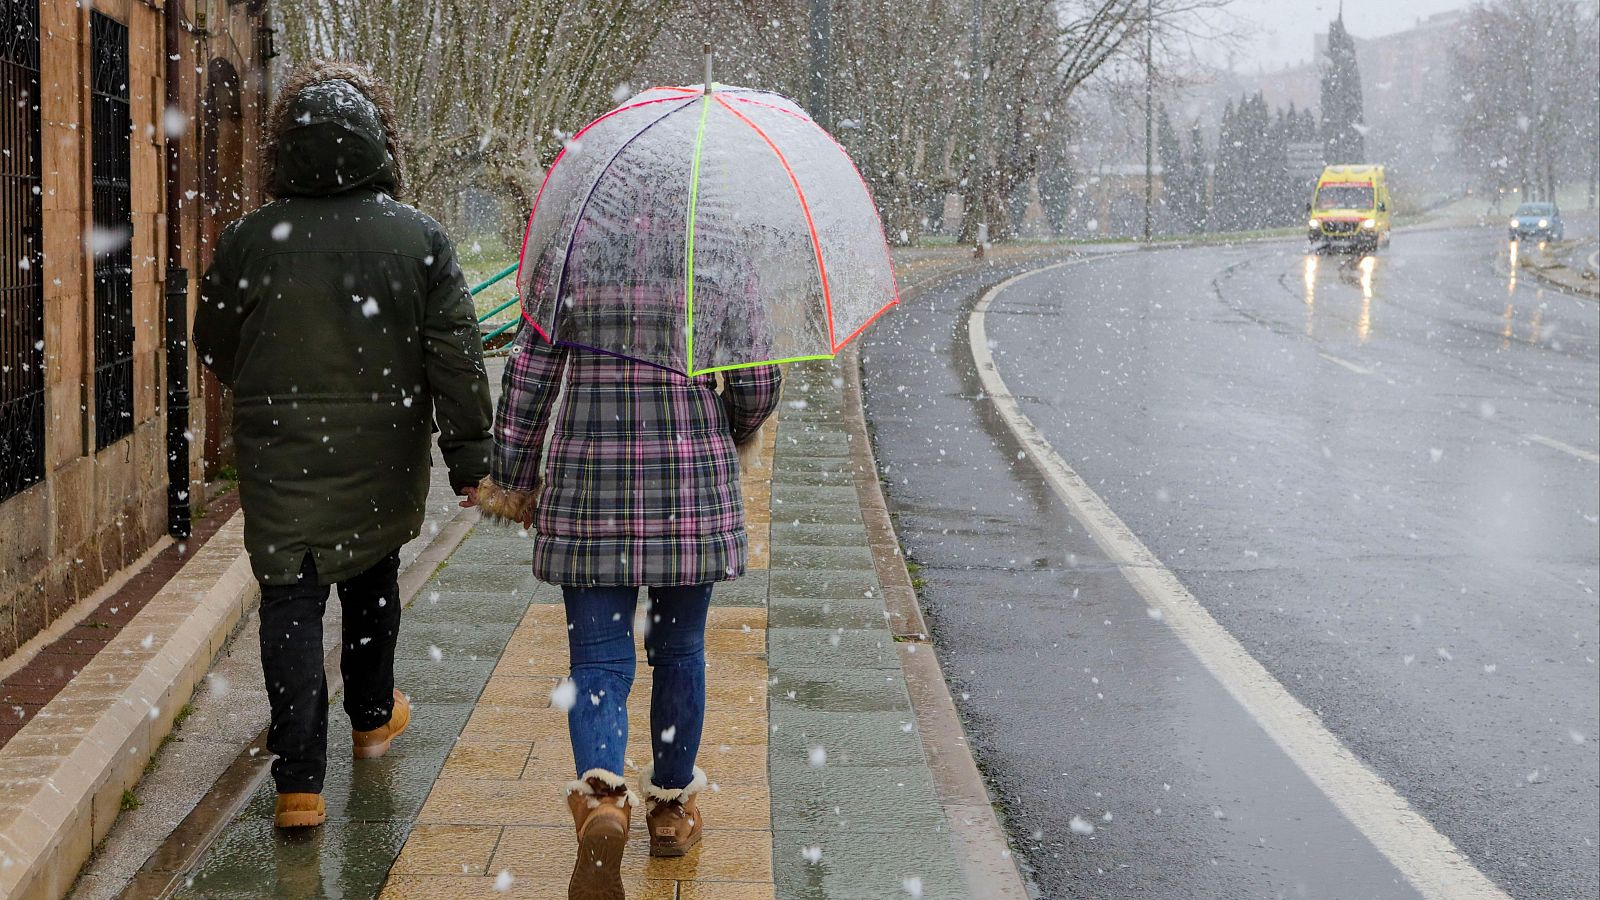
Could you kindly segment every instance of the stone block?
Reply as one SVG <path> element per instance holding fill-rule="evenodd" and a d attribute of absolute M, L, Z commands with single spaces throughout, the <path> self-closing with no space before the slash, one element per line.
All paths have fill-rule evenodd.
<path fill-rule="evenodd" d="M 774 673 L 769 688 L 770 703 L 776 708 L 794 707 L 810 711 L 860 712 L 899 712 L 910 718 L 911 706 L 905 681 L 899 672 L 874 670 L 842 672 L 834 669 L 787 668 Z"/>
<path fill-rule="evenodd" d="M 773 852 L 775 881 L 780 895 L 797 900 L 868 900 L 919 895 L 928 900 L 969 900 L 980 895 L 971 891 L 963 880 L 946 834 L 909 831 L 880 831 L 865 840 L 861 834 L 825 828 L 775 828 Z"/>
<path fill-rule="evenodd" d="M 883 767 L 826 765 L 817 768 L 800 759 L 774 758 L 770 771 L 773 794 L 772 824 L 774 828 L 825 828 L 841 831 L 939 831 L 947 825 L 934 789 L 929 770 L 924 766 Z"/>
<path fill-rule="evenodd" d="M 798 453 L 781 458 L 777 465 L 778 471 L 815 472 L 852 472 L 847 459 L 843 457 L 815 456 Z"/>
<path fill-rule="evenodd" d="M 873 552 L 865 546 L 816 546 L 787 542 L 774 549 L 770 567 L 775 570 L 795 569 L 802 570 L 822 569 L 836 571 L 875 571 L 875 560 Z"/>
<path fill-rule="evenodd" d="M 816 486 L 797 485 L 789 484 L 776 486 L 773 492 L 773 513 L 781 518 L 784 511 L 793 506 L 807 504 L 829 506 L 858 507 L 858 494 L 852 481 L 850 485 Z"/>
<path fill-rule="evenodd" d="M 784 569 L 771 571 L 769 594 L 772 598 L 785 597 L 820 599 L 852 599 L 878 597 L 880 593 L 875 571 L 869 570 Z"/>
<path fill-rule="evenodd" d="M 769 710 L 769 748 L 774 765 L 781 760 L 805 763 L 813 747 L 825 748 L 830 766 L 925 766 L 925 756 L 914 718 L 910 714 L 897 711 L 867 712 L 816 711 L 778 703 L 773 698 Z"/>
<path fill-rule="evenodd" d="M 772 541 L 775 549 L 782 548 L 798 551 L 798 547 L 830 546 L 845 547 L 859 547 L 864 545 L 864 530 L 859 524 L 829 525 L 782 522 L 772 525 Z"/>
<path fill-rule="evenodd" d="M 732 581 L 718 583 L 713 591 L 712 600 L 713 606 L 764 606 L 767 601 L 770 575 L 768 571 L 761 570 L 748 572 L 739 578 Z"/>
<path fill-rule="evenodd" d="M 324 896 L 324 872 L 340 872 L 337 884 L 340 894 L 349 897 L 377 897 L 391 863 L 399 853 L 408 827 L 405 822 L 362 822 L 331 821 L 317 830 L 316 840 L 292 840 L 276 834 L 270 819 L 257 819 L 227 829 L 218 844 L 176 896 L 186 898 L 207 898 L 245 896 L 312 897 Z"/>
<path fill-rule="evenodd" d="M 471 875 L 480 876 L 488 874 L 488 863 L 502 832 L 501 826 L 418 825 L 411 832 L 390 873 L 398 875 Z"/>
<path fill-rule="evenodd" d="M 882 601 L 872 598 L 818 600 L 810 598 L 774 598 L 768 605 L 769 627 L 775 628 L 784 627 L 857 629 L 883 627 L 887 621 Z"/>
<path fill-rule="evenodd" d="M 49 520 L 50 503 L 55 499 L 50 484 L 35 485 L 5 501 L 0 516 L 0 597 L 24 590 L 46 569 L 51 554 L 52 538 L 51 529 L 40 526 Z"/>
<path fill-rule="evenodd" d="M 775 528 L 780 524 L 801 525 L 852 525 L 861 529 L 863 520 L 859 508 L 853 500 L 847 504 L 794 502 L 773 505 L 772 523 Z"/>
<path fill-rule="evenodd" d="M 853 487 L 855 483 L 855 473 L 838 467 L 821 469 L 802 470 L 791 467 L 786 467 L 774 475 L 772 482 L 775 491 L 791 486 Z"/>
<path fill-rule="evenodd" d="M 842 668 L 899 669 L 899 653 L 894 650 L 894 635 L 881 628 L 828 629 L 820 628 L 770 628 L 765 637 L 772 669 L 803 668 L 810 666 L 836 666 Z"/>

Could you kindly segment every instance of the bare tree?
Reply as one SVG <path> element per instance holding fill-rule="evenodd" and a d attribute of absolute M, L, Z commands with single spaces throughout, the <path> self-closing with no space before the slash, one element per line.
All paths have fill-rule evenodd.
<path fill-rule="evenodd" d="M 1051 123 L 1066 120 L 1074 95 L 1091 79 L 1122 61 L 1145 65 L 1143 36 L 1150 31 L 1155 58 L 1180 59 L 1190 41 L 1198 37 L 1226 37 L 1228 33 L 1213 21 L 1213 14 L 1227 5 L 1227 0 L 986 0 L 980 65 L 983 81 L 984 99 L 981 118 L 971 122 L 966 158 L 970 166 L 963 181 L 964 207 L 980 211 L 993 239 L 1009 238 L 1019 224 L 1017 213 L 1025 206 L 1018 194 L 1029 187 L 1045 154 L 1043 142 L 1059 132 Z M 974 240 L 978 216 L 964 216 L 961 240 Z"/>
<path fill-rule="evenodd" d="M 612 105 L 617 87 L 629 79 L 660 33 L 682 7 L 682 0 L 469 0 L 285 0 L 278 5 L 289 61 L 319 56 L 362 61 L 391 86 L 405 124 L 412 185 L 421 204 L 441 215 L 452 215 L 466 186 L 482 187 L 502 199 L 503 227 L 514 234 L 531 204 L 542 173 L 571 131 Z"/>
<path fill-rule="evenodd" d="M 868 0 L 397 0 L 285 0 L 279 5 L 289 59 L 325 56 L 362 60 L 393 86 L 407 127 L 415 190 L 422 205 L 453 219 L 467 188 L 483 190 L 499 200 L 504 231 L 516 235 L 546 167 L 572 131 L 644 83 L 699 81 L 700 42 L 715 44 L 718 80 L 768 88 L 802 99 L 814 93 L 811 28 L 822 12 L 833 24 L 822 73 L 833 132 L 855 159 L 882 213 L 891 242 L 916 242 L 929 221 L 939 219 L 945 195 L 960 190 L 967 201 L 964 229 L 985 218 L 997 240 L 1010 235 L 1028 204 L 1042 160 L 1060 161 L 1070 100 L 1078 87 L 1153 27 L 1161 44 L 1191 37 L 1196 14 L 1224 5 L 1227 0 L 926 0 L 913 6 Z"/>
<path fill-rule="evenodd" d="M 1593 183 L 1597 68 L 1595 47 L 1600 39 L 1594 3 L 1577 0 L 1499 0 L 1473 8 L 1464 41 L 1452 52 L 1452 75 L 1459 103 L 1456 130 L 1458 152 L 1466 164 L 1480 174 L 1484 187 L 1498 194 L 1513 189 L 1524 199 L 1553 199 L 1562 181 L 1577 176 Z"/>

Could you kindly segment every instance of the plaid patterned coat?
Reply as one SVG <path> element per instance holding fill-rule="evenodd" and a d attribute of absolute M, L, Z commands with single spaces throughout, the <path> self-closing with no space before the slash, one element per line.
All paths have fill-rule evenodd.
<path fill-rule="evenodd" d="M 680 586 L 730 580 L 744 573 L 747 551 L 743 501 L 735 445 L 753 436 L 777 405 L 782 374 L 776 365 L 725 372 L 725 388 L 718 394 L 715 375 L 689 377 L 633 361 L 547 343 L 530 327 L 521 328 L 507 365 L 494 427 L 493 482 L 508 491 L 538 491 L 533 570 L 542 581 L 573 586 Z M 548 448 L 544 446 L 552 411 L 564 380 L 565 395 Z"/>

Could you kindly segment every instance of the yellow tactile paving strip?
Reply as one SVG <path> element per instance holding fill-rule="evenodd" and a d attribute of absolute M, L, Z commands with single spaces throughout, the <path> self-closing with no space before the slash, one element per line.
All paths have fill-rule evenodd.
<path fill-rule="evenodd" d="M 768 568 L 770 556 L 770 528 L 772 460 L 776 444 L 778 416 L 772 416 L 761 430 L 763 468 L 743 473 L 742 490 L 746 506 L 746 518 L 749 546 L 747 567 L 752 570 L 764 570 Z"/>
<path fill-rule="evenodd" d="M 568 668 L 564 613 L 559 605 L 533 604 L 518 625 L 424 805 L 382 891 L 386 900 L 492 897 L 564 898 L 576 842 L 562 789 L 574 774 L 564 712 L 551 706 L 550 693 Z M 703 843 L 681 859 L 650 858 L 640 809 L 622 866 L 629 900 L 757 900 L 774 897 L 769 784 L 767 776 L 767 718 L 766 609 L 758 607 L 713 607 L 708 625 L 708 710 L 699 762 L 712 785 L 700 798 L 707 829 Z M 773 421 L 762 433 L 766 467 L 744 478 L 751 569 L 767 569 L 770 526 L 770 463 L 776 432 Z M 650 760 L 648 710 L 651 677 L 641 644 L 639 672 L 630 700 L 629 779 L 636 783 L 638 770 Z"/>

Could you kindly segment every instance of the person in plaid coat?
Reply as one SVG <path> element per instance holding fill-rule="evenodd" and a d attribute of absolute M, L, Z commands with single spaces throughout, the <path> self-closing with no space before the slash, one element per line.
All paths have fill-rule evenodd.
<path fill-rule="evenodd" d="M 494 426 L 491 471 L 464 506 L 475 502 L 487 516 L 534 528 L 534 575 L 564 588 L 572 675 L 554 697 L 567 705 L 576 776 L 566 793 L 580 839 L 571 897 L 621 897 L 620 861 L 633 801 L 622 774 L 628 726 L 626 705 L 635 670 L 634 614 L 640 587 L 649 588 L 644 640 L 653 675 L 651 715 L 653 762 L 639 774 L 653 855 L 682 855 L 700 839 L 702 824 L 694 796 L 708 783 L 696 761 L 705 709 L 704 631 L 713 585 L 743 575 L 748 551 L 738 457 L 778 404 L 782 374 L 775 364 L 735 370 L 716 375 L 688 376 L 631 360 L 551 343 L 524 326 L 511 349 Z M 545 441 L 554 414 L 554 434 Z"/>

